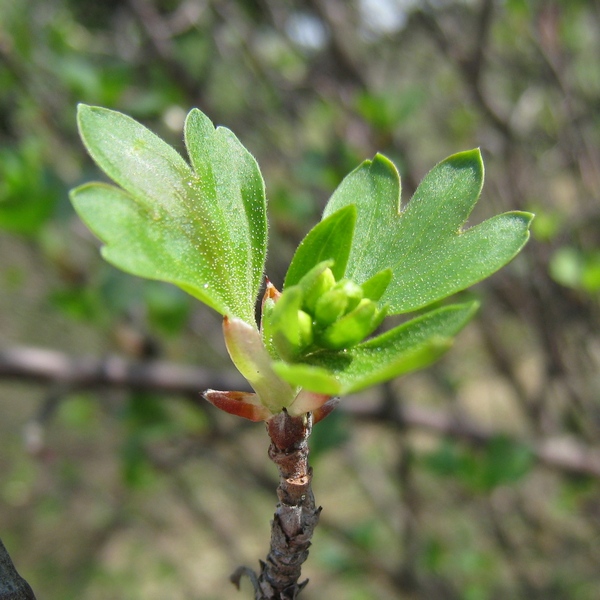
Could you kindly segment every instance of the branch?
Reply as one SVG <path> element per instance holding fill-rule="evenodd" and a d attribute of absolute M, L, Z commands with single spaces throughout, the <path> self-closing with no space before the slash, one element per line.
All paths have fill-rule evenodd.
<path fill-rule="evenodd" d="M 465 83 L 475 103 L 484 115 L 496 129 L 509 141 L 514 137 L 514 133 L 507 118 L 501 115 L 492 104 L 482 88 L 481 76 L 486 46 L 493 16 L 493 0 L 485 0 L 478 18 L 474 47 L 470 54 L 461 51 L 453 40 L 447 34 L 431 11 L 421 9 L 414 12 L 413 17 L 414 22 L 421 25 L 431 36 L 442 55 L 449 58 L 457 68 Z"/>
<path fill-rule="evenodd" d="M 278 467 L 280 479 L 277 493 L 279 500 L 272 524 L 270 549 L 266 561 L 260 563 L 261 569 L 258 578 L 248 567 L 240 567 L 231 577 L 232 582 L 239 588 L 239 582 L 242 575 L 247 575 L 252 581 L 255 592 L 255 600 L 295 600 L 308 581 L 298 583 L 301 573 L 301 567 L 307 558 L 312 536 L 318 523 L 321 508 L 316 506 L 311 486 L 312 470 L 308 464 L 308 441 L 312 428 L 312 416 L 291 417 L 285 410 L 270 419 L 266 425 L 271 441 L 269 456 Z"/>
<path fill-rule="evenodd" d="M 68 389 L 95 389 L 107 387 L 143 390 L 184 395 L 201 405 L 200 392 L 208 388 L 223 389 L 244 389 L 243 380 L 232 373 L 220 373 L 198 367 L 184 366 L 162 361 L 134 362 L 115 356 L 108 356 L 102 359 L 90 357 L 74 358 L 60 352 L 45 349 L 17 347 L 0 351 L 0 380 L 7 379 L 46 384 L 60 384 Z M 349 402 L 341 404 L 339 409 L 358 419 L 366 419 L 400 427 L 417 427 L 463 440 L 474 445 L 484 445 L 500 432 L 487 430 L 471 423 L 463 417 L 459 419 L 449 413 L 413 405 L 403 405 L 402 410 L 394 414 L 381 408 Z M 525 440 L 516 440 L 528 446 L 538 461 L 548 467 L 576 474 L 587 475 L 600 479 L 600 449 L 586 446 L 570 438 L 559 438 L 553 437 L 535 443 Z"/>
<path fill-rule="evenodd" d="M 36 600 L 33 591 L 27 582 L 18 574 L 10 557 L 1 539 L 0 540 L 0 600 Z"/>
<path fill-rule="evenodd" d="M 413 427 L 422 428 L 465 441 L 475 446 L 482 446 L 503 432 L 488 430 L 469 422 L 465 417 L 458 418 L 448 413 L 438 410 L 433 410 L 413 405 L 404 404 L 399 415 L 391 418 L 387 412 L 357 405 L 351 407 L 340 405 L 349 413 L 360 419 L 367 419 L 403 427 Z M 528 447 L 537 461 L 550 468 L 576 474 L 600 478 L 600 448 L 590 447 L 583 445 L 569 436 L 548 438 L 537 442 L 515 439 L 514 441 Z"/>
<path fill-rule="evenodd" d="M 71 389 L 88 389 L 106 387 L 112 387 L 189 395 L 197 395 L 212 385 L 217 389 L 237 389 L 244 386 L 243 379 L 231 374 L 216 373 L 212 370 L 195 367 L 189 367 L 163 361 L 132 361 L 113 355 L 102 358 L 90 357 L 72 357 L 57 351 L 25 347 L 15 347 L 0 351 L 0 379 L 14 379 L 32 382 L 60 384 Z"/>
<path fill-rule="evenodd" d="M 368 82 L 363 69 L 361 69 L 356 59 L 354 50 L 355 46 L 354 32 L 351 32 L 346 14 L 350 6 L 342 2 L 327 0 L 308 0 L 307 4 L 327 26 L 330 32 L 330 52 L 335 61 L 337 80 L 344 79 L 363 89 L 368 89 Z"/>

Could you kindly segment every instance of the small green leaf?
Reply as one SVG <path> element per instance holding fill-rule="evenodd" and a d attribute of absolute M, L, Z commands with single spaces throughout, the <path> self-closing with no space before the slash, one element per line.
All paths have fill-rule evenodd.
<path fill-rule="evenodd" d="M 266 250 L 267 229 L 264 184 L 255 160 L 228 129 L 216 128 L 199 110 L 192 110 L 186 119 L 185 138 L 193 168 L 172 148 L 136 121 L 120 113 L 101 108 L 79 105 L 78 116 L 80 134 L 92 158 L 122 189 L 103 184 L 88 184 L 71 191 L 71 199 L 80 216 L 105 244 L 103 254 L 108 261 L 121 269 L 140 276 L 174 283 L 222 314 L 241 318 L 248 323 L 254 323 L 254 304 L 261 282 Z"/>
<path fill-rule="evenodd" d="M 431 364 L 450 347 L 453 337 L 469 322 L 479 305 L 475 302 L 465 304 L 449 306 L 430 311 L 381 335 L 356 346 L 346 352 L 322 352 L 309 356 L 303 364 L 290 364 L 278 362 L 273 365 L 274 371 L 283 379 L 294 385 L 301 386 L 311 391 L 331 395 L 345 395 L 422 368 Z"/>
<path fill-rule="evenodd" d="M 271 359 L 263 343 L 261 335 L 255 327 L 238 318 L 224 318 L 223 329 L 227 349 L 233 362 L 239 371 L 250 383 L 260 399 L 261 404 L 268 408 L 272 413 L 276 413 L 292 402 L 297 392 L 285 381 L 279 378 L 273 370 Z"/>
<path fill-rule="evenodd" d="M 319 263 L 330 260 L 334 261 L 331 269 L 336 279 L 340 279 L 344 273 L 350 252 L 357 213 L 355 205 L 349 205 L 330 215 L 315 226 L 305 237 L 297 249 L 286 275 L 284 289 L 298 283 L 306 273 Z"/>
<path fill-rule="evenodd" d="M 269 329 L 273 344 L 279 354 L 287 360 L 291 360 L 299 353 L 303 341 L 302 328 L 299 315 L 302 299 L 302 291 L 299 286 L 292 286 L 285 291 L 276 303 L 274 308 L 269 318 Z"/>
<path fill-rule="evenodd" d="M 389 314 L 398 314 L 421 308 L 461 290 L 487 277 L 511 260 L 527 242 L 532 214 L 515 211 L 496 216 L 463 232 L 462 228 L 479 197 L 483 181 L 483 164 L 478 149 L 453 155 L 440 163 L 425 176 L 405 210 L 400 213 L 400 180 L 394 165 L 385 157 L 378 155 L 371 161 L 366 161 L 343 180 L 325 208 L 324 218 L 350 203 L 357 206 L 358 214 L 353 243 L 345 275 L 358 283 L 363 283 L 379 271 L 390 268 L 394 275 L 380 302 L 389 304 Z"/>
<path fill-rule="evenodd" d="M 360 344 L 350 352 L 353 360 L 343 375 L 345 393 L 355 392 L 361 389 L 422 368 L 432 363 L 450 347 L 453 338 L 472 318 L 478 307 L 477 301 L 465 304 L 449 306 L 430 311 L 379 336 Z"/>
<path fill-rule="evenodd" d="M 364 297 L 377 302 L 380 299 L 387 288 L 393 276 L 391 269 L 385 269 L 385 270 L 378 272 L 362 284 L 363 293 Z"/>
<path fill-rule="evenodd" d="M 325 394 L 333 396 L 341 395 L 343 392 L 343 387 L 338 377 L 334 375 L 326 368 L 308 364 L 298 363 L 292 364 L 281 362 L 274 362 L 273 369 L 279 377 L 291 384 L 296 386 L 300 386 L 307 390 L 321 394 Z"/>

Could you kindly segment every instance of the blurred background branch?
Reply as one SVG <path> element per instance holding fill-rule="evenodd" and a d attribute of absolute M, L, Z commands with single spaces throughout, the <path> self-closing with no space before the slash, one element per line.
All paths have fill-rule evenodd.
<path fill-rule="evenodd" d="M 0 379 L 59 386 L 63 394 L 83 389 L 120 388 L 131 391 L 143 391 L 180 396 L 189 400 L 202 411 L 212 410 L 201 397 L 201 391 L 207 389 L 239 389 L 244 386 L 242 379 L 234 373 L 219 375 L 201 368 L 160 361 L 143 362 L 127 360 L 117 356 L 77 358 L 55 351 L 32 348 L 13 348 L 8 350 L 0 350 Z M 387 426 L 422 428 L 444 436 L 454 437 L 475 445 L 484 445 L 505 432 L 485 429 L 471 422 L 466 417 L 451 415 L 447 411 L 428 409 L 403 402 L 398 410 L 390 413 L 387 402 L 383 399 L 378 406 L 366 406 L 348 401 L 342 404 L 340 410 L 356 419 L 358 423 L 365 421 L 379 422 Z M 536 445 L 518 439 L 513 442 L 529 448 L 537 460 L 549 467 L 573 473 L 600 478 L 600 449 L 589 449 L 571 439 L 547 439 Z M 52 411 L 45 410 L 38 421 L 46 421 Z M 52 405 L 61 399 L 53 397 Z"/>

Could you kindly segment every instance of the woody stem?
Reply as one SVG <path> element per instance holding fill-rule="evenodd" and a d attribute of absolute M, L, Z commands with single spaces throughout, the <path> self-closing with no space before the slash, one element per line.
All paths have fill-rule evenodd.
<path fill-rule="evenodd" d="M 246 568 L 239 569 L 233 577 L 234 582 L 238 583 L 242 574 L 248 574 L 253 582 L 255 590 L 255 600 L 295 600 L 307 582 L 298 583 L 301 573 L 301 567 L 308 555 L 308 550 L 314 530 L 318 522 L 321 509 L 316 507 L 311 487 L 312 471 L 308 463 L 309 450 L 308 441 L 312 428 L 312 417 L 310 413 L 294 418 L 284 411 L 267 421 L 267 428 L 271 441 L 269 456 L 278 467 L 280 478 L 277 494 L 279 500 L 272 524 L 270 549 L 265 562 L 261 561 L 261 570 L 257 578 Z"/>

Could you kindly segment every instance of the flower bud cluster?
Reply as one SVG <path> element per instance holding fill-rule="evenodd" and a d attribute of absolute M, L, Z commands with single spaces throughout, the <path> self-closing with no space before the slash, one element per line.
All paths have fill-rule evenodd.
<path fill-rule="evenodd" d="M 263 303 L 263 336 L 270 351 L 287 360 L 296 361 L 309 354 L 324 349 L 337 351 L 349 348 L 359 343 L 380 325 L 386 313 L 386 307 L 379 308 L 377 302 L 387 287 L 391 275 L 383 271 L 361 286 L 347 278 L 336 281 L 329 261 L 317 266 L 308 273 L 294 286 L 288 288 L 281 294 L 268 288 Z"/>

